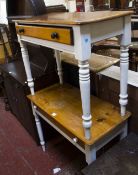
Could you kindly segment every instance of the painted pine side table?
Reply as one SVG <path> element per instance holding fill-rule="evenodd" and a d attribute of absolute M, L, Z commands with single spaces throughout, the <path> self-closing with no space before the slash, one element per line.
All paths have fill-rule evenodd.
<path fill-rule="evenodd" d="M 126 112 L 127 98 L 128 97 L 127 90 L 128 68 L 128 48 L 131 43 L 131 12 L 127 11 L 104 11 L 102 12 L 74 13 L 52 13 L 30 19 L 16 21 L 16 28 L 18 35 L 18 39 L 20 43 L 22 55 L 27 77 L 28 85 L 30 88 L 31 94 L 28 98 L 32 101 L 32 107 L 40 140 L 43 150 L 45 150 L 45 143 L 39 119 L 40 116 L 65 137 L 86 155 L 86 162 L 89 164 L 96 159 L 96 151 L 98 150 L 117 135 L 120 134 L 121 138 L 125 137 L 127 134 L 127 120 L 131 113 Z M 96 42 L 116 36 L 117 36 L 121 47 L 120 62 L 121 73 L 120 86 L 120 97 L 119 101 L 120 105 L 120 111 L 114 106 L 97 98 L 90 95 L 90 80 L 89 63 L 88 61 L 91 55 L 91 45 Z M 29 57 L 26 46 L 27 42 L 48 47 L 54 49 L 57 64 L 57 68 L 60 82 L 60 85 L 53 85 L 53 86 L 38 92 L 34 92 L 34 83 L 31 72 L 29 60 Z M 73 53 L 78 61 L 79 71 L 79 75 L 80 91 L 72 86 L 63 83 L 63 76 L 60 58 L 60 50 L 69 53 Z"/>

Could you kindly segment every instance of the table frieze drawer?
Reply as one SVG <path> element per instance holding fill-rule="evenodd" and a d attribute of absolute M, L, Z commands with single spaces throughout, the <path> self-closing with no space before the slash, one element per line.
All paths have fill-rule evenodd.
<path fill-rule="evenodd" d="M 29 36 L 29 37 L 33 37 L 46 40 L 52 41 L 65 44 L 69 45 L 73 45 L 73 31 L 71 27 L 49 27 L 31 26 L 17 25 L 16 28 L 17 33 L 20 35 Z"/>

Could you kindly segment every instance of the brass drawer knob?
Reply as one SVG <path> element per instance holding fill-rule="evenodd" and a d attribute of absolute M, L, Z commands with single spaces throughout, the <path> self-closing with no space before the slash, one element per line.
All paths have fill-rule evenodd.
<path fill-rule="evenodd" d="M 54 39 L 58 39 L 59 36 L 58 33 L 54 32 L 51 34 L 51 38 Z"/>
<path fill-rule="evenodd" d="M 17 31 L 20 33 L 24 33 L 26 31 L 22 28 L 21 28 Z"/>

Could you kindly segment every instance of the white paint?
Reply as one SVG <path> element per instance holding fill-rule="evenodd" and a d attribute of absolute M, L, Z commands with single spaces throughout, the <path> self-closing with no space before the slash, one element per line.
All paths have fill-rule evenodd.
<path fill-rule="evenodd" d="M 128 47 L 131 43 L 131 25 L 130 20 L 131 22 L 131 17 L 129 16 L 127 16 L 123 18 L 123 33 L 120 37 L 119 39 L 120 39 L 121 50 L 120 61 L 120 98 L 119 102 L 121 107 L 121 116 L 124 116 L 126 112 L 126 106 L 128 102 L 127 84 L 128 80 L 128 68 L 129 60 Z"/>
<path fill-rule="evenodd" d="M 38 134 L 40 142 L 41 147 L 42 145 L 42 149 L 45 153 L 45 143 L 42 129 L 41 123 L 39 117 L 36 112 L 37 106 L 33 105 L 32 101 L 31 103 L 32 109 L 34 117 L 35 117 L 35 121 Z"/>
<path fill-rule="evenodd" d="M 85 134 L 85 138 L 89 140 L 90 138 L 91 140 L 91 134 L 90 129 L 92 125 L 90 107 L 90 76 L 89 65 L 88 61 L 79 61 L 79 79 L 80 87 L 81 97 L 83 113 L 82 117 L 83 121 L 84 132 Z"/>
<path fill-rule="evenodd" d="M 74 137 L 76 138 L 73 138 L 73 140 L 76 144 L 78 142 L 78 138 Z"/>
<path fill-rule="evenodd" d="M 69 0 L 68 2 L 68 6 L 69 12 L 76 12 L 76 1 L 74 0 Z"/>
<path fill-rule="evenodd" d="M 61 170 L 61 168 L 54 168 L 53 170 L 53 174 L 56 174 L 60 172 Z"/>
<path fill-rule="evenodd" d="M 122 133 L 120 135 L 120 140 L 125 139 L 123 138 L 127 137 L 128 133 L 128 123 L 126 121 L 124 128 L 122 129 Z"/>
<path fill-rule="evenodd" d="M 56 0 L 58 1 L 52 0 L 44 0 L 46 5 L 46 6 L 59 5 L 65 5 L 66 7 L 69 11 L 70 12 L 75 12 L 76 10 L 76 1 L 74 0 Z"/>
<path fill-rule="evenodd" d="M 55 50 L 58 50 L 63 51 L 69 53 L 74 53 L 74 48 L 73 46 L 60 43 L 56 42 L 49 41 L 35 38 L 24 36 L 22 36 L 20 37 L 22 41 L 27 42 L 34 44 L 40 45 L 46 47 L 51 48 Z"/>
<path fill-rule="evenodd" d="M 64 4 L 65 5 L 66 4 L 66 0 L 44 0 L 44 1 L 46 5 L 46 6 L 59 5 Z"/>
<path fill-rule="evenodd" d="M 7 22 L 7 18 L 6 5 L 6 0 L 0 0 L 0 23 L 8 24 L 7 23 L 9 22 Z"/>
<path fill-rule="evenodd" d="M 128 47 L 125 47 L 121 46 L 121 50 L 120 63 L 120 78 L 121 76 L 120 81 L 120 98 L 119 102 L 121 106 L 121 116 L 124 116 L 126 112 L 126 106 L 128 102 L 127 86 L 128 78 L 128 62 L 129 60 Z"/>
<path fill-rule="evenodd" d="M 57 69 L 60 82 L 60 84 L 63 84 L 63 75 L 61 62 L 60 55 L 60 51 L 56 50 L 55 51 L 55 56 L 57 65 Z"/>
<path fill-rule="evenodd" d="M 55 129 L 68 140 L 82 152 L 85 153 L 85 151 L 83 147 L 81 147 L 78 143 L 74 142 L 72 138 L 71 138 L 64 132 L 58 127 L 56 125 L 46 118 L 47 117 L 42 114 L 37 110 L 36 109 L 36 113 L 42 118 L 50 125 Z"/>
<path fill-rule="evenodd" d="M 42 149 L 45 153 L 45 143 L 43 133 L 42 128 L 39 117 L 35 112 L 35 120 L 38 134 L 40 141 L 41 147 L 42 145 Z"/>
<path fill-rule="evenodd" d="M 56 0 L 58 1 L 52 0 L 44 0 L 46 5 L 48 6 L 55 5 L 61 5 L 62 4 L 66 6 L 66 7 L 69 11 L 70 12 L 75 12 L 76 10 L 76 0 Z M 94 10 L 93 6 L 91 2 L 91 0 L 86 0 L 85 3 L 85 12 L 92 11 Z"/>
<path fill-rule="evenodd" d="M 95 161 L 96 159 L 96 147 L 92 146 L 94 147 L 87 145 L 85 145 L 85 149 L 86 153 L 85 155 L 86 157 L 86 161 L 88 165 Z"/>
<path fill-rule="evenodd" d="M 18 39 L 20 44 L 22 56 L 23 61 L 27 77 L 28 87 L 29 85 L 30 90 L 32 95 L 34 95 L 34 84 L 31 71 L 30 65 L 28 52 L 27 50 L 26 43 L 24 43 L 24 42 L 20 40 L 20 36 L 18 34 Z M 35 119 L 37 130 L 40 141 L 40 143 L 42 147 L 43 151 L 45 151 L 45 143 L 43 135 L 43 133 L 39 117 L 36 113 L 35 110 L 36 112 L 37 107 L 33 105 L 33 102 L 32 105 L 32 109 Z"/>
<path fill-rule="evenodd" d="M 25 43 L 20 40 L 20 36 L 18 34 L 18 40 L 20 44 L 22 56 L 23 61 L 27 77 L 28 87 L 29 85 L 30 90 L 32 95 L 34 95 L 34 82 L 32 76 L 30 65 L 28 51 Z"/>
<path fill-rule="evenodd" d="M 123 34 L 124 31 L 123 26 L 123 18 L 120 17 L 120 18 L 113 19 L 105 21 L 104 21 L 97 23 L 92 23 L 91 25 L 87 25 L 86 24 L 85 29 L 86 27 L 85 32 L 87 31 L 87 32 L 91 33 L 91 42 L 93 43 L 103 40 L 107 39 Z"/>
<path fill-rule="evenodd" d="M 92 4 L 92 0 L 86 0 L 85 3 L 85 12 L 90 12 L 94 11 L 94 6 Z"/>
<path fill-rule="evenodd" d="M 129 46 L 131 43 L 131 25 L 130 20 L 131 22 L 131 16 L 127 16 L 122 19 L 124 19 L 123 24 L 124 28 L 123 29 L 123 34 L 121 39 L 120 40 L 120 45 L 123 46 Z"/>
<path fill-rule="evenodd" d="M 134 0 L 130 0 L 128 7 L 131 8 L 133 7 Z"/>
<path fill-rule="evenodd" d="M 120 99 L 119 101 L 121 109 L 121 116 L 124 116 L 126 112 L 126 106 L 128 102 L 127 86 L 128 78 L 128 67 L 129 59 L 128 48 L 131 43 L 131 25 L 130 20 L 131 22 L 131 17 L 129 16 L 125 16 L 123 19 L 123 33 L 119 36 L 118 37 L 120 45 L 121 50 L 120 61 Z"/>
<path fill-rule="evenodd" d="M 88 28 L 88 25 L 76 26 L 73 27 L 74 33 L 74 46 L 75 58 L 76 58 L 81 61 L 84 61 L 89 59 L 91 55 L 91 37 L 90 35 L 91 31 L 90 33 L 91 29 L 90 27 L 91 23 Z"/>
<path fill-rule="evenodd" d="M 116 66 L 111 66 L 111 67 L 104 70 L 99 73 L 101 75 L 103 75 L 114 79 L 120 81 L 120 67 Z M 136 72 L 129 70 L 128 73 L 128 84 L 134 86 L 134 87 L 138 87 L 138 72 Z"/>

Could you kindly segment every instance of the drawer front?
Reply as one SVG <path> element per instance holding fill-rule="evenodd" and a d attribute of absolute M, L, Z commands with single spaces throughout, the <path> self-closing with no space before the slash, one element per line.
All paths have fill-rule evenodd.
<path fill-rule="evenodd" d="M 54 27 L 41 27 L 31 26 L 17 25 L 16 28 L 17 33 L 20 35 L 29 36 L 29 37 L 33 37 L 46 40 L 57 42 L 69 45 L 73 45 L 73 33 L 72 28 L 68 28 Z"/>

